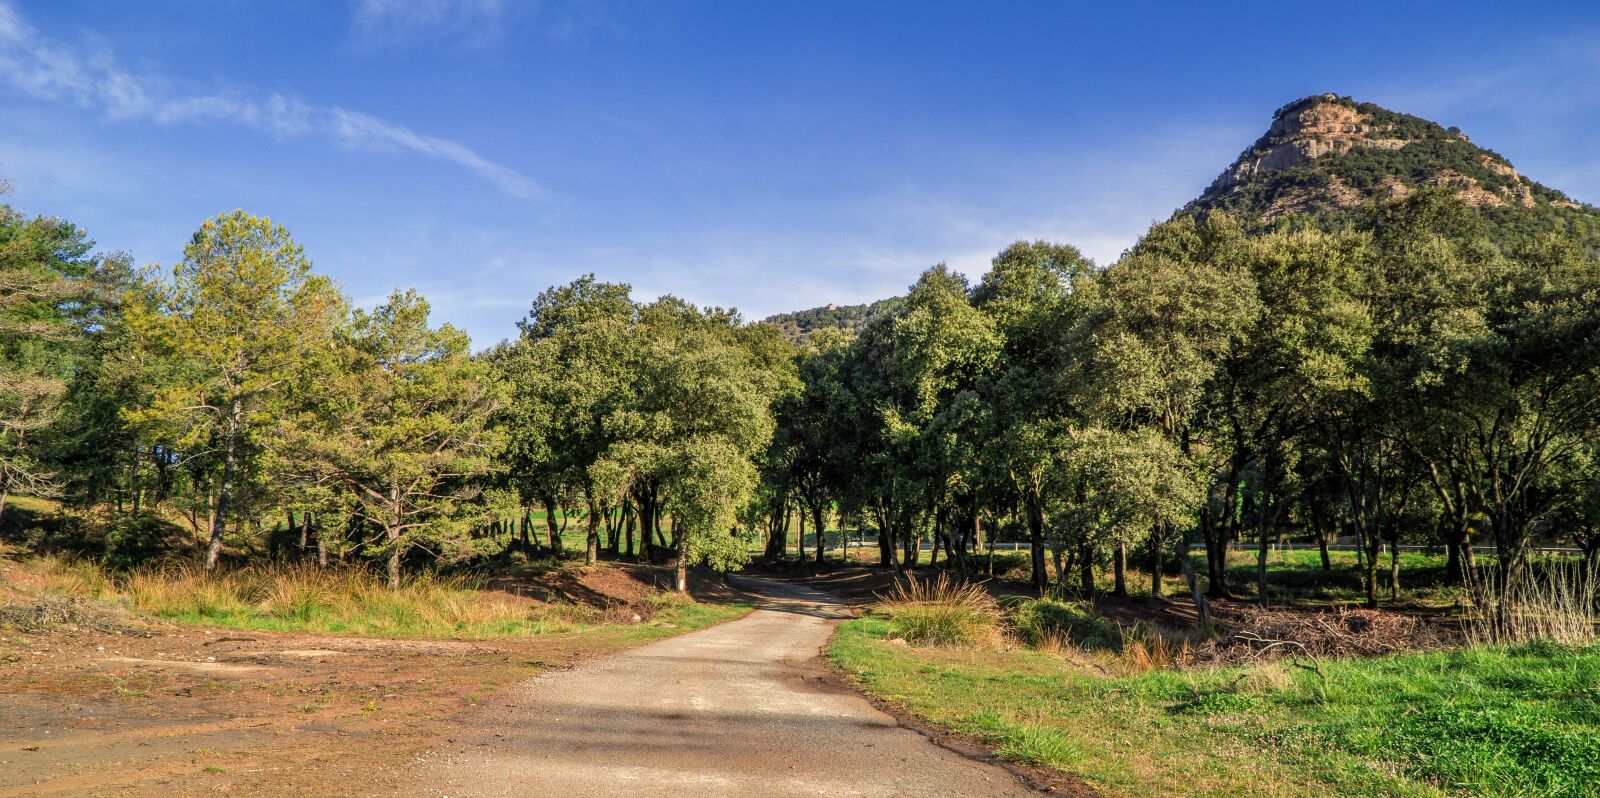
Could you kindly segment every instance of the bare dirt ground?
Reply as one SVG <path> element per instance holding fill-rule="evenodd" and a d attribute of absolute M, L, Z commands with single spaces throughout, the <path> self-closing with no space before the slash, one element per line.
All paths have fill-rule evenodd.
<path fill-rule="evenodd" d="M 1035 788 L 1004 768 L 933 744 L 927 737 L 903 726 L 856 693 L 835 687 L 817 655 L 848 608 L 834 597 L 806 587 L 744 577 L 736 584 L 765 598 L 760 609 L 743 619 L 587 662 L 569 670 L 546 673 L 499 695 L 464 728 L 415 761 L 401 785 L 381 794 L 490 797 L 731 796 L 959 796 L 981 798 L 1038 794 Z"/>
<path fill-rule="evenodd" d="M 543 637 L 478 641 L 382 639 L 192 627 L 157 622 L 128 624 L 119 629 L 26 632 L 0 628 L 0 796 L 188 796 L 192 795 L 311 796 L 369 795 L 412 783 L 406 764 L 473 722 L 475 707 L 509 684 L 634 644 L 625 628 Z M 593 598 L 629 602 L 657 576 L 646 568 L 638 575 L 604 572 L 599 579 L 561 587 Z M 726 587 L 706 586 L 701 598 L 731 597 Z"/>

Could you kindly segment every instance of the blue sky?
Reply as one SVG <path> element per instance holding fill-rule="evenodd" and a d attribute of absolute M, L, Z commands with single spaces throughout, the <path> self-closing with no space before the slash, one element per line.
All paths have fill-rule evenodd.
<path fill-rule="evenodd" d="M 172 262 L 201 219 L 239 207 L 288 225 L 316 263 L 364 305 L 399 287 L 419 287 L 439 317 L 469 329 L 479 347 L 509 335 L 537 291 L 587 272 L 632 284 L 641 298 L 671 292 L 699 303 L 738 307 L 751 317 L 834 302 L 855 303 L 898 293 L 925 267 L 943 260 L 977 278 L 995 251 L 1018 237 L 1070 241 L 1106 263 L 1143 230 L 1198 193 L 1266 127 L 1273 109 L 1299 96 L 1331 90 L 1457 126 L 1531 176 L 1587 202 L 1600 202 L 1600 5 L 1387 1 L 1381 4 L 766 2 L 435 0 L 261 1 L 0 0 L 0 175 L 14 182 L 13 205 L 80 223 L 104 249 L 129 251 L 138 263 Z"/>

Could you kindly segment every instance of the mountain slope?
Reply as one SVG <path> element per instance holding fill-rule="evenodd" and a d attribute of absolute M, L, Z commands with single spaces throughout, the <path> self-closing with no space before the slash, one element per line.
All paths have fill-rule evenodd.
<path fill-rule="evenodd" d="M 857 332 L 873 319 L 879 316 L 891 314 L 903 304 L 903 297 L 892 297 L 867 304 L 841 306 L 832 304 L 821 307 L 770 316 L 762 321 L 777 326 L 789 340 L 800 341 L 807 339 L 813 330 L 828 328 L 838 328 Z"/>
<path fill-rule="evenodd" d="M 1569 230 L 1592 242 L 1600 242 L 1600 210 L 1576 202 L 1561 192 L 1520 175 L 1504 157 L 1473 144 L 1463 133 L 1421 118 L 1329 93 L 1300 99 L 1277 110 L 1268 132 L 1242 153 L 1203 194 L 1179 212 L 1224 210 L 1246 218 L 1267 221 L 1294 215 L 1310 215 L 1332 222 L 1367 202 L 1399 198 L 1423 187 L 1440 187 L 1481 211 L 1496 226 L 1509 231 Z"/>

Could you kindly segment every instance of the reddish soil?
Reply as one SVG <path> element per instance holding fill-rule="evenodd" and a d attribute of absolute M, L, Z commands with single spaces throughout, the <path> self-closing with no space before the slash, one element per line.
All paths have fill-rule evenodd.
<path fill-rule="evenodd" d="M 629 646 L 625 630 L 481 641 L 379 639 L 211 628 L 137 621 L 119 632 L 64 629 L 29 633 L 0 627 L 0 783 L 0 796 L 175 796 L 228 793 L 262 796 L 363 796 L 403 787 L 403 765 L 424 750 L 465 728 L 474 706 L 494 692 L 544 669 L 568 667 L 581 659 Z M 647 592 L 659 575 L 650 570 L 610 565 L 585 574 L 563 569 L 549 587 L 542 577 L 528 580 L 514 591 L 530 596 L 549 589 L 551 598 L 582 595 L 602 605 L 627 607 Z M 733 592 L 716 580 L 697 579 L 704 599 L 731 596 Z"/>

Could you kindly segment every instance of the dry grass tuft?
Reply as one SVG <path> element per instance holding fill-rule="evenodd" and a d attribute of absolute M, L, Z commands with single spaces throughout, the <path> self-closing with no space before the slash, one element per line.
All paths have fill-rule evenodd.
<path fill-rule="evenodd" d="M 898 637 L 915 644 L 970 647 L 996 645 L 999 640 L 999 608 L 996 602 L 979 584 L 953 582 L 947 574 L 940 574 L 936 579 L 923 581 L 912 577 L 896 585 L 887 595 L 879 595 L 878 611 L 888 615 Z"/>
<path fill-rule="evenodd" d="M 1187 663 L 1194 657 L 1189 641 L 1180 635 L 1157 626 L 1138 623 L 1131 627 L 1124 627 L 1121 631 L 1121 646 L 1116 669 L 1124 675 L 1135 675 L 1178 668 Z"/>
<path fill-rule="evenodd" d="M 1591 565 L 1578 561 L 1550 561 L 1536 567 L 1524 566 L 1502 581 L 1494 567 L 1483 567 L 1475 573 L 1468 591 L 1475 609 L 1463 625 L 1466 637 L 1474 645 L 1501 645 L 1545 641 L 1567 644 L 1584 644 L 1597 640 L 1597 600 L 1600 596 L 1600 565 Z"/>

